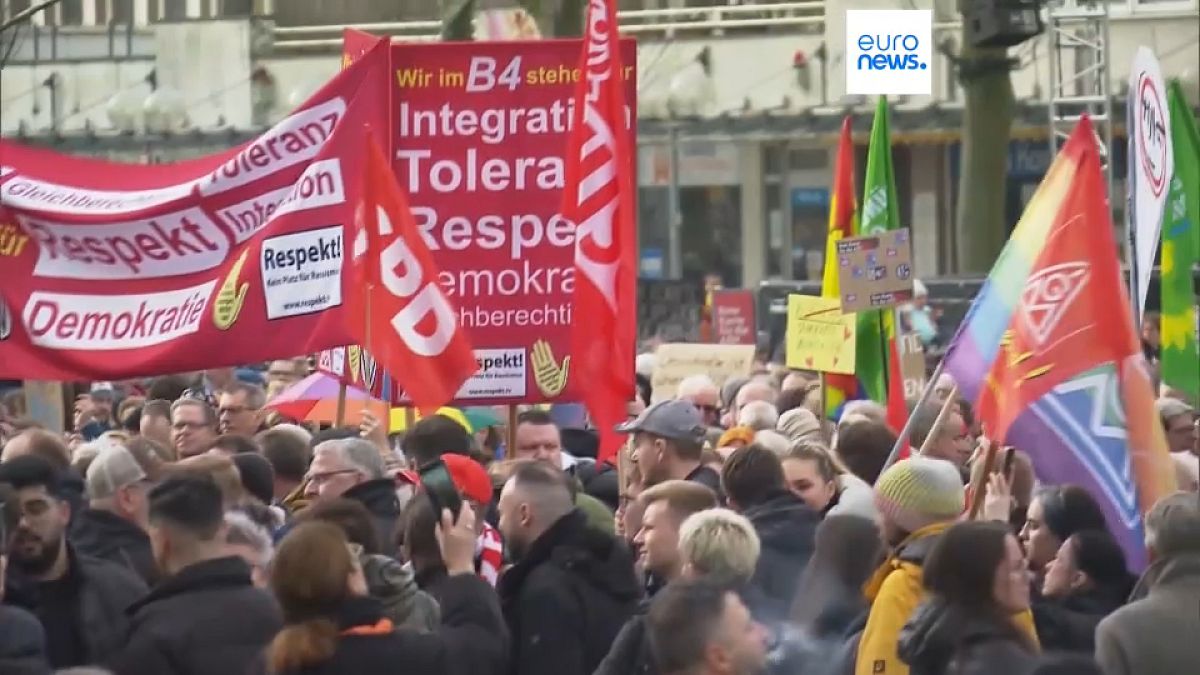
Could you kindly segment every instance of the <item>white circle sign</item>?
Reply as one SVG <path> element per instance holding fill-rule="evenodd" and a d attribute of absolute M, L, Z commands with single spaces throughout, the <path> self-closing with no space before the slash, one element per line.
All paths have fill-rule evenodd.
<path fill-rule="evenodd" d="M 1154 79 L 1149 73 L 1139 73 L 1135 115 L 1137 132 L 1136 145 L 1140 167 L 1154 196 L 1159 198 L 1164 192 L 1169 178 L 1167 174 L 1169 145 L 1167 137 L 1167 111 L 1164 106 L 1163 93 L 1159 91 Z"/>

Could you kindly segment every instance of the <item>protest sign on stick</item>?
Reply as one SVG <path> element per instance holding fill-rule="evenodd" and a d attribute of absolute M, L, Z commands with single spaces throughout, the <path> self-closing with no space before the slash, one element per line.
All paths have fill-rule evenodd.
<path fill-rule="evenodd" d="M 911 301 L 913 297 L 913 277 L 911 238 L 907 227 L 869 236 L 846 238 L 837 242 L 837 260 L 842 310 L 847 313 L 891 307 Z"/>
<path fill-rule="evenodd" d="M 854 314 L 843 314 L 838 299 L 796 294 L 788 297 L 788 311 L 786 345 L 786 361 L 789 368 L 802 369 L 852 375 L 855 371 L 857 322 Z"/>

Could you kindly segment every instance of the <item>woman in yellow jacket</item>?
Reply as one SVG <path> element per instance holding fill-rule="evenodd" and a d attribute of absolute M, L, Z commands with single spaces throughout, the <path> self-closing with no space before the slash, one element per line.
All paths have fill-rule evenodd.
<path fill-rule="evenodd" d="M 858 645 L 854 675 L 909 675 L 909 667 L 898 657 L 897 646 L 901 630 L 925 597 L 922 579 L 924 561 L 942 533 L 960 519 L 965 507 L 964 487 L 958 469 L 949 462 L 919 456 L 897 462 L 881 475 L 875 487 L 875 502 L 881 517 L 884 536 L 893 548 L 891 554 L 863 588 L 871 607 L 866 625 Z M 1017 619 L 1033 637 L 1032 617 L 1027 612 Z"/>

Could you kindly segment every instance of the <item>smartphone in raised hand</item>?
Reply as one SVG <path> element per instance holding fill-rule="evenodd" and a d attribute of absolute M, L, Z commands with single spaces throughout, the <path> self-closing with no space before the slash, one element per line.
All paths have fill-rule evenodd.
<path fill-rule="evenodd" d="M 445 463 L 438 459 L 423 466 L 418 472 L 424 492 L 431 501 L 436 516 L 439 520 L 443 509 L 448 509 L 456 522 L 462 503 L 462 499 Z"/>

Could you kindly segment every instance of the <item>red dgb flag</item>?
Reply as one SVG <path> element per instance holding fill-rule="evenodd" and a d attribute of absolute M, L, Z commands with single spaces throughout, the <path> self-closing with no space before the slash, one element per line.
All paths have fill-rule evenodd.
<path fill-rule="evenodd" d="M 452 400 L 463 384 L 479 368 L 465 331 L 459 330 L 454 309 L 437 283 L 439 271 L 415 223 L 406 197 L 399 186 L 383 153 L 373 136 L 369 138 L 363 185 L 363 198 L 356 213 L 360 233 L 365 232 L 366 253 L 362 265 L 364 302 L 357 303 L 353 311 L 362 318 L 360 342 L 396 380 L 423 414 L 430 414 Z"/>
<path fill-rule="evenodd" d="M 576 224 L 574 314 L 575 329 L 572 333 L 572 376 L 583 382 L 584 400 L 600 437 L 599 458 L 601 462 L 614 455 L 623 441 L 613 428 L 626 419 L 626 406 L 634 391 L 636 316 L 635 235 L 633 205 L 633 163 L 625 129 L 631 121 L 625 105 L 615 0 L 590 0 L 580 66 L 582 76 L 576 91 L 572 130 L 567 149 L 563 215 Z"/>

